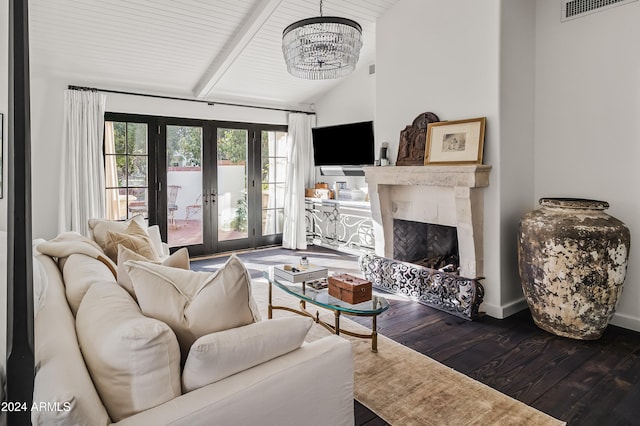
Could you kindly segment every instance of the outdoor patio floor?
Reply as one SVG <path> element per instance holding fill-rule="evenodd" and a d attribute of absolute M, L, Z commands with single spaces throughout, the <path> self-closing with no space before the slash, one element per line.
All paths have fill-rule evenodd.
<path fill-rule="evenodd" d="M 168 224 L 168 243 L 170 247 L 180 247 L 201 244 L 203 243 L 203 237 L 202 222 L 200 218 L 188 220 L 188 224 L 185 220 L 176 219 L 175 224 Z M 247 237 L 247 233 L 233 230 L 227 231 L 218 231 L 218 239 L 222 241 L 225 240 L 245 238 Z"/>

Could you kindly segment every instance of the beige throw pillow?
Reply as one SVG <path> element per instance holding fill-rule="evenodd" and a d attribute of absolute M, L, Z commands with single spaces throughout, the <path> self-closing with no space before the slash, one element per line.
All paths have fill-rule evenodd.
<path fill-rule="evenodd" d="M 169 255 L 168 246 L 162 242 L 161 236 L 160 229 L 158 225 L 151 225 L 146 230 L 150 238 L 154 248 L 156 251 L 160 259 L 163 259 L 164 257 Z"/>
<path fill-rule="evenodd" d="M 124 264 L 129 260 L 134 261 L 148 261 L 150 260 L 122 245 L 118 245 L 117 272 L 117 282 L 124 288 L 137 300 L 130 277 Z M 178 250 L 172 254 L 161 263 L 162 265 L 170 267 L 179 268 L 186 270 L 190 270 L 190 263 L 188 249 L 185 247 Z"/>
<path fill-rule="evenodd" d="M 251 280 L 244 264 L 233 254 L 223 267 L 214 273 L 188 271 L 140 261 L 129 261 L 125 263 L 141 310 L 146 315 L 167 323 L 175 332 L 179 342 L 184 360 L 193 342 L 203 335 L 249 324 L 260 320 L 260 316 L 251 292 Z"/>
<path fill-rule="evenodd" d="M 117 422 L 137 413 L 167 402 L 181 395 L 180 370 L 180 352 L 178 343 L 172 330 L 163 322 L 144 316 L 137 305 L 124 289 L 115 283 L 96 283 L 90 287 L 80 305 L 76 318 L 76 327 L 79 345 L 96 389 L 113 422 Z"/>
<path fill-rule="evenodd" d="M 299 348 L 313 323 L 311 318 L 293 316 L 259 322 L 244 326 L 202 336 L 191 347 L 183 371 L 182 381 L 183 391 L 188 392 L 225 378 L 234 374 L 270 360 Z"/>
<path fill-rule="evenodd" d="M 139 254 L 150 261 L 155 262 L 159 262 L 159 257 L 148 234 L 144 228 L 133 220 L 129 225 L 124 233 L 119 232 L 107 231 L 108 242 L 105 248 L 105 254 L 115 262 L 117 263 L 118 245 L 122 245 L 131 250 Z"/>
<path fill-rule="evenodd" d="M 103 252 L 109 241 L 107 233 L 108 231 L 124 233 L 132 222 L 135 222 L 142 227 L 146 227 L 146 223 L 143 215 L 139 214 L 134 216 L 127 220 L 123 221 L 118 221 L 103 219 L 90 219 L 88 223 L 91 238 L 102 248 Z"/>

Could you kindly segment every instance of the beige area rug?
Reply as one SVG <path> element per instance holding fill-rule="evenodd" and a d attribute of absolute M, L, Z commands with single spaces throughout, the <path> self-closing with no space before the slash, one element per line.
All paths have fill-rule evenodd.
<path fill-rule="evenodd" d="M 371 352 L 371 340 L 346 337 L 353 345 L 355 368 L 355 398 L 392 425 L 457 425 L 561 425 L 565 423 L 495 390 L 390 339 L 378 335 L 378 353 Z M 253 286 L 253 293 L 264 319 L 267 319 L 268 285 L 266 279 L 255 279 Z M 274 304 L 298 308 L 299 300 L 274 286 L 273 292 Z M 340 324 L 343 328 L 366 333 L 368 329 L 342 315 Z M 307 340 L 313 341 L 329 334 L 326 329 L 316 324 L 309 333 Z M 319 310 L 322 319 L 333 321 L 333 314 L 307 303 L 307 309 L 314 313 Z M 295 314 L 282 310 L 274 310 L 274 318 Z"/>

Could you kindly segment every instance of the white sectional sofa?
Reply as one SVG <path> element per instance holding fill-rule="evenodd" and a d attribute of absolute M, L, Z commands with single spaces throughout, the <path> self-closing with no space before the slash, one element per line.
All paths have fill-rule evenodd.
<path fill-rule="evenodd" d="M 31 412 L 33 425 L 164 425 L 353 425 L 353 357 L 350 343 L 339 336 L 330 336 L 301 346 L 208 384 L 196 384 L 194 390 L 184 391 L 185 383 L 175 385 L 176 375 L 182 374 L 178 341 L 174 333 L 163 323 L 142 314 L 136 300 L 117 283 L 112 271 L 106 264 L 90 256 L 77 253 L 58 259 L 40 253 L 34 250 L 35 348 L 36 372 L 34 386 L 34 402 L 44 402 L 46 409 Z M 96 380 L 97 364 L 85 356 L 102 357 L 104 362 L 137 362 L 126 381 L 132 392 L 122 391 L 122 377 L 103 377 Z M 143 343 L 146 352 L 140 358 L 136 341 L 122 349 L 118 348 L 122 340 L 139 338 L 119 329 L 128 327 L 132 320 L 136 329 L 149 328 L 160 330 L 156 337 Z M 256 336 L 256 327 L 271 326 L 265 321 L 228 330 L 221 341 L 238 342 L 238 349 L 251 343 L 242 336 Z M 256 354 L 252 353 L 216 354 L 222 358 L 252 358 Z M 79 288 L 83 288 L 81 296 L 71 300 L 69 295 Z M 201 338 L 206 340 L 224 335 L 219 331 Z M 103 399 L 116 398 L 118 415 L 114 415 L 114 402 Z M 154 355 L 157 346 L 163 346 L 159 356 Z M 160 396 L 161 403 L 152 402 Z"/>

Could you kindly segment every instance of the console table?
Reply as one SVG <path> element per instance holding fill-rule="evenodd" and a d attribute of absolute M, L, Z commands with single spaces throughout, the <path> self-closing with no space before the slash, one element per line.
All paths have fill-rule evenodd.
<path fill-rule="evenodd" d="M 328 199 L 305 198 L 307 242 L 331 248 L 352 251 L 358 254 L 373 253 L 375 249 L 375 242 L 370 203 L 363 201 L 348 201 Z"/>

